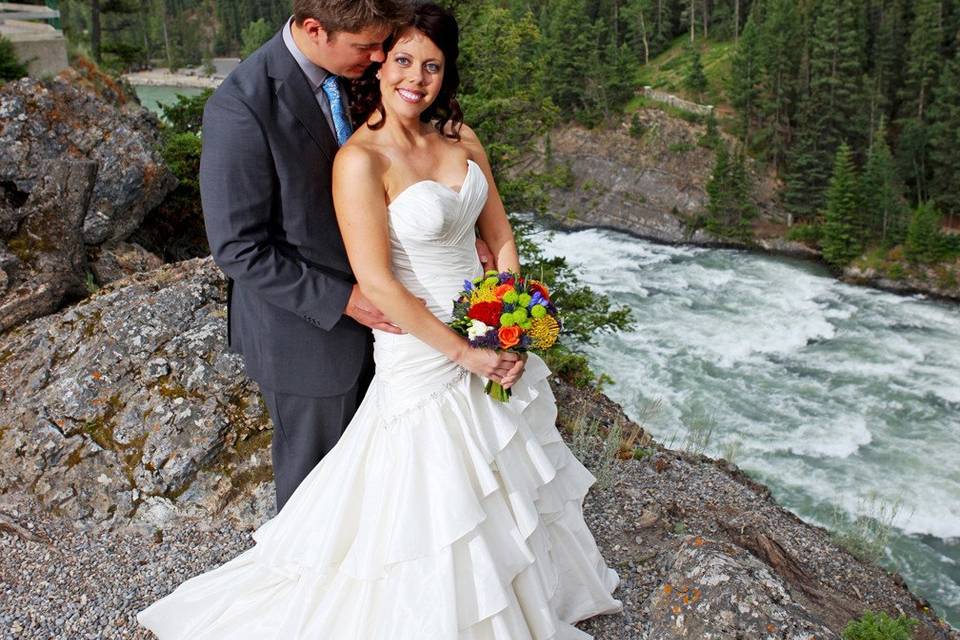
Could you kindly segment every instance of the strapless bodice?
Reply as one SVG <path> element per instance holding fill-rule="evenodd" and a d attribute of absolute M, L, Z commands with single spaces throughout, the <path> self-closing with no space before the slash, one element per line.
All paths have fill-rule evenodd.
<path fill-rule="evenodd" d="M 395 276 L 410 292 L 426 301 L 427 308 L 445 323 L 451 319 L 454 299 L 461 290 L 465 279 L 473 279 L 483 273 L 475 247 L 475 225 L 487 199 L 488 187 L 483 170 L 474 162 L 468 159 L 465 178 L 459 192 L 432 179 L 415 182 L 398 194 L 388 206 L 392 266 Z M 398 335 L 375 331 L 375 356 L 378 380 L 384 395 L 383 406 L 395 411 L 413 405 L 462 374 L 451 361 L 412 335 Z"/>
<path fill-rule="evenodd" d="M 459 192 L 441 183 L 431 180 L 417 181 L 397 195 L 388 207 L 393 270 L 398 279 L 414 294 L 426 300 L 428 309 L 446 322 L 450 319 L 453 299 L 462 288 L 464 279 L 476 277 L 482 273 L 475 247 L 475 224 L 487 198 L 487 182 L 478 164 L 468 160 L 466 176 Z"/>

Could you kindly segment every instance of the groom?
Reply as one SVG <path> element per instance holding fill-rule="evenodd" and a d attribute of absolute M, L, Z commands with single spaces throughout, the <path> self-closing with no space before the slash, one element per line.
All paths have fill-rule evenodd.
<path fill-rule="evenodd" d="M 336 444 L 363 396 L 373 372 L 371 328 L 401 332 L 362 296 L 352 275 L 333 210 L 331 187 L 332 159 L 351 132 L 341 78 L 358 78 L 370 64 L 383 61 L 382 43 L 406 13 L 394 0 L 293 0 L 294 16 L 281 31 L 235 70 L 208 101 L 203 118 L 200 182 L 205 224 L 213 258 L 228 276 L 228 346 L 243 355 L 248 375 L 258 382 L 274 426 L 272 453 L 278 511 L 318 461 Z"/>

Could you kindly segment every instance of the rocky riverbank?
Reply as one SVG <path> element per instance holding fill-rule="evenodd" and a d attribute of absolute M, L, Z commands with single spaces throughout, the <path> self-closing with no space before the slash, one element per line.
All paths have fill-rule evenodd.
<path fill-rule="evenodd" d="M 122 77 L 133 86 L 162 86 L 207 89 L 216 89 L 222 82 L 225 77 L 216 75 L 204 75 L 197 72 L 190 73 L 172 72 L 167 69 L 156 69 L 152 70 L 129 73 Z"/>
<path fill-rule="evenodd" d="M 0 415 L 0 529 L 4 548 L 0 570 L 6 584 L 0 619 L 24 629 L 23 637 L 47 637 L 47 629 L 60 629 L 60 637 L 138 637 L 132 627 L 134 612 L 187 576 L 209 568 L 251 543 L 243 534 L 271 516 L 270 425 L 253 384 L 244 378 L 240 360 L 224 351 L 223 281 L 210 259 L 180 263 L 115 282 L 73 308 L 19 326 L 0 337 L 0 382 L 4 395 Z M 806 524 L 774 503 L 768 490 L 726 463 L 659 447 L 603 395 L 554 380 L 565 433 L 597 424 L 599 433 L 617 423 L 627 434 L 633 430 L 650 455 L 624 460 L 605 458 L 600 438 L 587 439 L 579 451 L 591 468 L 610 482 L 593 490 L 585 505 L 587 517 L 606 557 L 621 574 L 625 613 L 586 622 L 583 627 L 599 639 L 768 637 L 789 638 L 836 638 L 845 623 L 868 608 L 907 614 L 922 621 L 916 638 L 960 640 L 896 575 L 861 562 L 839 547 L 825 530 Z M 112 635 L 96 636 L 110 623 Z"/>
<path fill-rule="evenodd" d="M 749 243 L 713 236 L 693 223 L 706 210 L 708 201 L 706 189 L 713 167 L 713 151 L 698 144 L 707 131 L 705 126 L 688 122 L 653 107 L 638 110 L 636 124 L 625 122 L 615 128 L 589 130 L 577 125 L 567 125 L 550 133 L 551 163 L 570 167 L 571 181 L 566 187 L 552 189 L 547 223 L 566 229 L 597 227 L 613 229 L 656 242 L 747 250 L 820 261 L 820 252 L 806 244 L 785 239 L 787 214 L 780 209 L 776 197 L 778 183 L 751 166 L 754 201 L 760 212 L 760 219 L 754 226 L 754 241 Z M 902 269 L 892 274 L 881 269 L 854 264 L 838 276 L 846 282 L 878 288 L 907 295 L 922 294 L 960 302 L 960 267 L 959 263 L 935 268 Z M 541 160 L 527 166 L 544 168 Z M 631 136 L 631 127 L 643 133 Z"/>

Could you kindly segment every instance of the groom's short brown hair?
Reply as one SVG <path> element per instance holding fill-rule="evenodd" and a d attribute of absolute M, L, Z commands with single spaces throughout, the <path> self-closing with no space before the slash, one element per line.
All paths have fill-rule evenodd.
<path fill-rule="evenodd" d="M 294 21 L 300 26 L 308 17 L 319 21 L 329 36 L 339 32 L 356 33 L 370 27 L 394 27 L 403 22 L 409 14 L 409 9 L 402 0 L 294 0 L 293 5 Z"/>

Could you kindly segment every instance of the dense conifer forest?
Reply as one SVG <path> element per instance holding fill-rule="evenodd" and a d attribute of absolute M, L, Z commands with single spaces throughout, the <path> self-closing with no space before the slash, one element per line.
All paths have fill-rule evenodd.
<path fill-rule="evenodd" d="M 717 151 L 715 172 L 708 188 L 711 203 L 700 223 L 716 234 L 749 241 L 756 210 L 749 201 L 750 178 L 745 159 L 760 168 L 753 173 L 775 179 L 790 238 L 819 244 L 826 261 L 840 268 L 863 255 L 929 265 L 959 256 L 960 200 L 960 0 L 447 0 L 463 26 L 463 106 L 489 146 L 501 176 L 554 126 L 572 120 L 593 128 L 624 120 L 638 105 L 637 88 L 645 83 L 715 107 L 712 115 L 698 119 L 714 131 L 709 145 Z M 289 14 L 289 2 L 265 0 L 59 0 L 63 26 L 75 50 L 118 72 L 155 65 L 173 68 L 204 65 L 216 56 L 246 56 L 274 33 Z M 533 208 L 543 203 L 543 189 L 565 178 L 557 172 L 505 183 L 506 196 L 515 207 Z M 735 136 L 735 145 L 720 144 L 717 128 Z"/>

